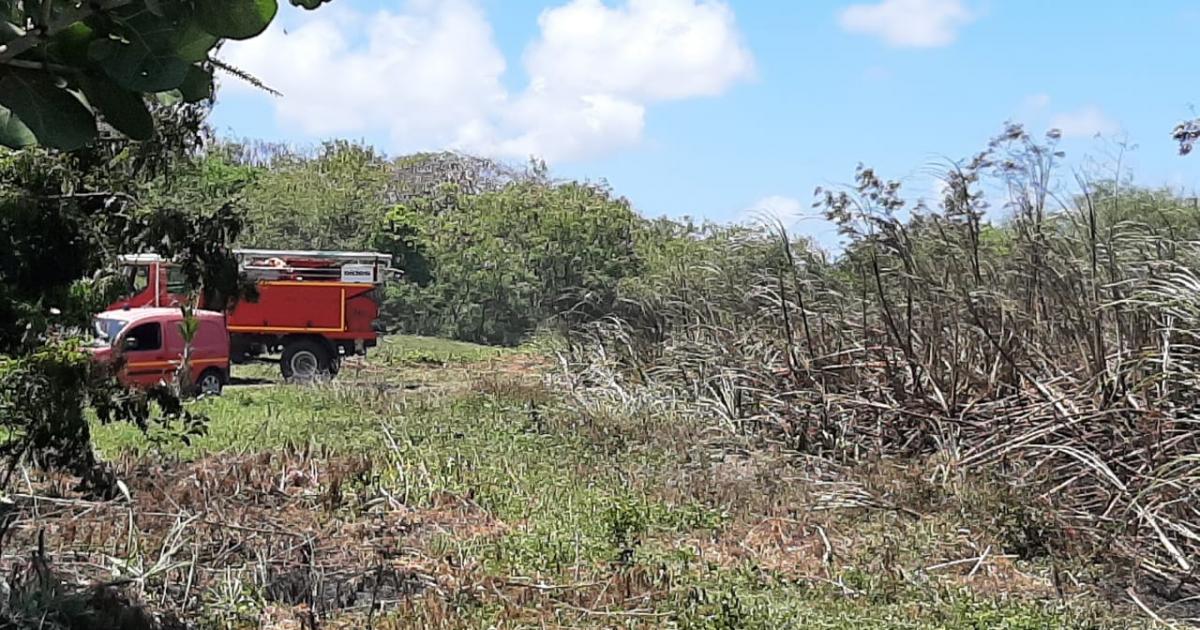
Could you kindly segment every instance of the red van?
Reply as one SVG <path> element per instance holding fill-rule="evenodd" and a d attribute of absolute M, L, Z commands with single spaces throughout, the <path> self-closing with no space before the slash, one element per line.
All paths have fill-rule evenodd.
<path fill-rule="evenodd" d="M 184 342 L 180 328 L 184 314 L 177 308 L 137 308 L 106 311 L 95 316 L 93 323 L 94 338 L 91 348 L 94 361 L 110 362 L 120 355 L 125 356 L 125 364 L 118 376 L 121 381 L 129 385 L 149 388 L 174 379 L 184 353 Z M 198 328 L 192 344 L 191 361 L 191 375 L 198 392 L 217 395 L 228 381 L 230 362 L 230 343 L 223 313 L 197 310 L 193 312 L 198 321 Z"/>

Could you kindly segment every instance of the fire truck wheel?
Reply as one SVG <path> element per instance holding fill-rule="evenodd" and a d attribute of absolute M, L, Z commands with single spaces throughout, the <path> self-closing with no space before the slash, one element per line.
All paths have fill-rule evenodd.
<path fill-rule="evenodd" d="M 205 395 L 220 395 L 224 384 L 224 377 L 219 369 L 211 368 L 204 371 L 196 381 L 196 388 L 198 394 Z"/>
<path fill-rule="evenodd" d="M 331 359 L 325 347 L 315 341 L 308 339 L 300 339 L 287 344 L 284 348 L 281 359 L 281 371 L 284 378 L 288 380 L 301 381 L 309 381 L 331 373 Z"/>

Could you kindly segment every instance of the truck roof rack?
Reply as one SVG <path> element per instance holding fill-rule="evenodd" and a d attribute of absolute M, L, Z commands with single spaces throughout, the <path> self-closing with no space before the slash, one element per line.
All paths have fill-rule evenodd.
<path fill-rule="evenodd" d="M 379 262 L 390 264 L 393 257 L 391 255 L 375 252 L 332 251 L 310 250 L 279 250 L 257 249 L 234 249 L 234 255 L 240 258 L 247 257 L 269 257 L 314 259 L 347 262 Z"/>
<path fill-rule="evenodd" d="M 235 257 L 269 257 L 315 259 L 348 262 L 365 262 L 363 261 L 390 263 L 393 255 L 374 252 L 329 251 L 311 250 L 278 250 L 256 249 L 234 249 Z M 118 256 L 119 262 L 130 263 L 160 262 L 164 259 L 157 253 L 140 253 L 138 254 L 123 254 Z"/>
<path fill-rule="evenodd" d="M 328 281 L 335 280 L 381 284 L 390 276 L 397 276 L 402 272 L 391 268 L 393 255 L 375 252 L 300 250 L 236 249 L 233 252 L 241 270 L 253 279 L 262 280 Z M 158 253 L 121 254 L 118 261 L 127 265 L 141 265 L 166 262 Z"/>
<path fill-rule="evenodd" d="M 345 282 L 380 284 L 384 282 L 391 271 L 392 255 L 373 252 L 243 249 L 234 251 L 241 270 L 251 277 L 260 280 L 323 281 L 339 280 Z"/>
<path fill-rule="evenodd" d="M 150 253 L 143 253 L 141 254 L 123 254 L 118 256 L 119 262 L 123 264 L 138 264 L 154 262 L 160 262 L 164 259 L 158 254 Z"/>

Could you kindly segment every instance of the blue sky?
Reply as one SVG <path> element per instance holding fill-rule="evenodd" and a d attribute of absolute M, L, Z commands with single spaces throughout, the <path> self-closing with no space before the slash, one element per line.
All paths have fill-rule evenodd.
<path fill-rule="evenodd" d="M 392 154 L 421 149 L 455 148 L 518 161 L 530 152 L 545 155 L 556 176 L 606 180 L 645 214 L 733 220 L 760 206 L 786 214 L 808 214 L 814 186 L 847 183 L 859 161 L 906 182 L 915 195 L 933 189 L 927 166 L 944 158 L 963 158 L 980 149 L 1006 120 L 1022 121 L 1038 132 L 1057 125 L 1067 131 L 1063 146 L 1077 167 L 1088 154 L 1102 163 L 1120 139 L 1138 146 L 1125 158 L 1139 183 L 1193 190 L 1200 171 L 1200 156 L 1178 157 L 1168 133 L 1200 100 L 1194 68 L 1200 53 L 1194 30 L 1200 7 L 1184 0 L 1064 2 L 1005 0 L 716 1 L 712 0 L 338 0 L 312 13 L 286 7 L 268 35 L 223 49 L 222 56 L 285 92 L 279 99 L 226 80 L 212 119 L 222 135 L 310 143 L 329 137 L 364 139 Z M 824 234 L 818 224 L 801 220 L 797 228 Z"/>

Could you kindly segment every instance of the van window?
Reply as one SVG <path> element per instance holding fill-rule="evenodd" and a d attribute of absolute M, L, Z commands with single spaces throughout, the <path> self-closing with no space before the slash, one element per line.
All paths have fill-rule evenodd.
<path fill-rule="evenodd" d="M 125 339 L 137 339 L 136 351 L 158 350 L 162 348 L 162 332 L 161 325 L 157 322 L 142 324 L 130 330 Z"/>

